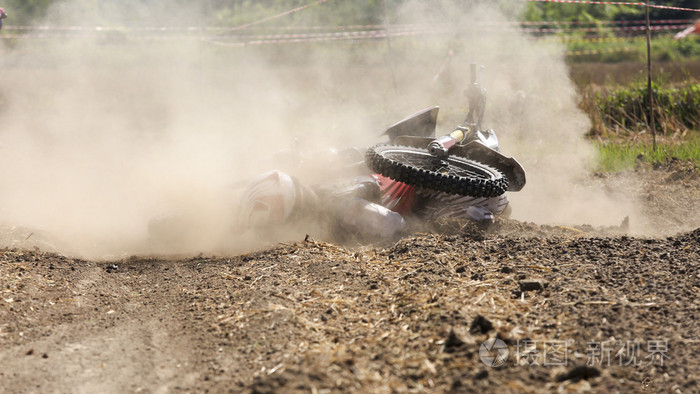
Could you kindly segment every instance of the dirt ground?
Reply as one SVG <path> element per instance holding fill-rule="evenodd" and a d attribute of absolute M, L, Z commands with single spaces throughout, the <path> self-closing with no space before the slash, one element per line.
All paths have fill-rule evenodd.
<path fill-rule="evenodd" d="M 204 256 L 193 258 L 134 257 L 117 261 L 85 261 L 39 250 L 7 249 L 0 252 L 0 391 L 5 392 L 450 392 L 700 392 L 700 216 L 700 176 L 692 166 L 673 162 L 659 168 L 642 167 L 624 174 L 592 176 L 592 181 L 624 188 L 644 201 L 650 215 L 669 236 L 650 238 L 627 236 L 625 224 L 608 228 L 548 226 L 502 219 L 489 229 L 454 221 L 438 222 L 386 245 L 343 246 L 311 238 L 278 244 L 267 250 L 232 257 Z M 19 229 L 5 229 L 3 237 L 27 238 Z M 507 359 L 494 358 L 500 348 L 509 350 Z"/>

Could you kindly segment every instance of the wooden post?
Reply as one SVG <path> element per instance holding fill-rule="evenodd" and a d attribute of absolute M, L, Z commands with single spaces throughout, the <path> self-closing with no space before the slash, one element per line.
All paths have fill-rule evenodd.
<path fill-rule="evenodd" d="M 648 91 L 648 108 L 649 126 L 650 126 L 653 138 L 653 150 L 655 153 L 657 145 L 655 127 L 652 82 L 651 52 L 651 38 L 650 21 L 649 10 L 650 0 L 647 0 L 645 9 L 646 21 L 646 30 L 647 52 L 647 65 L 648 79 L 647 83 Z"/>

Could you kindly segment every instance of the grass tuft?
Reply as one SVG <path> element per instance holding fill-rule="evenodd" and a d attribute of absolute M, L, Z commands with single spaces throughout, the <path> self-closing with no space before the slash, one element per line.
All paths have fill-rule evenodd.
<path fill-rule="evenodd" d="M 615 137 L 643 132 L 649 130 L 648 105 L 648 91 L 645 83 L 636 83 L 629 86 L 620 87 L 588 89 L 584 90 L 581 106 L 589 115 L 592 121 L 592 127 L 589 136 Z M 676 87 L 668 86 L 662 87 L 656 84 L 652 87 L 654 110 L 654 116 L 657 132 L 664 135 L 685 135 L 689 131 L 700 129 L 700 84 L 690 82 Z"/>
<path fill-rule="evenodd" d="M 599 154 L 599 171 L 608 172 L 618 172 L 633 168 L 638 161 L 644 162 L 653 165 L 662 164 L 674 159 L 686 162 L 692 162 L 696 167 L 700 167 L 700 137 L 697 135 L 689 139 L 681 142 L 664 142 L 657 145 L 657 149 L 655 151 L 651 142 L 607 141 L 597 143 Z"/>

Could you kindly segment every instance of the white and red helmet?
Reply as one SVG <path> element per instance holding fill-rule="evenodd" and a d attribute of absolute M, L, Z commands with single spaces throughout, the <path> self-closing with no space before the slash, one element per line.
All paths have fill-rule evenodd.
<path fill-rule="evenodd" d="M 688 27 L 674 36 L 675 39 L 679 39 L 684 38 L 690 35 L 691 34 L 700 34 L 700 20 L 697 20 L 694 25 Z"/>
<path fill-rule="evenodd" d="M 300 198 L 297 185 L 292 177 L 280 171 L 274 170 L 260 175 L 250 182 L 244 191 L 241 200 L 239 215 L 239 223 L 246 228 L 257 228 L 282 223 L 290 218 L 296 209 Z"/>

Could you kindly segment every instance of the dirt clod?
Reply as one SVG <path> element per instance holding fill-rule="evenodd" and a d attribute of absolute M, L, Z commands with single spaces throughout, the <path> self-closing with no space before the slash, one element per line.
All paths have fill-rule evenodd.
<path fill-rule="evenodd" d="M 568 372 L 557 377 L 557 380 L 560 381 L 570 380 L 577 381 L 583 379 L 587 380 L 601 375 L 600 371 L 597 368 L 583 365 L 584 366 L 577 366 L 568 371 Z"/>

